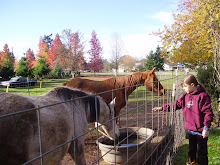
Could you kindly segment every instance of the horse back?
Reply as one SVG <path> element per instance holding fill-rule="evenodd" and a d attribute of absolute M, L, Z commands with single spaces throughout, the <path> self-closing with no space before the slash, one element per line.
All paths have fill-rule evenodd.
<path fill-rule="evenodd" d="M 111 78 L 101 81 L 97 81 L 88 79 L 76 78 L 69 81 L 63 84 L 63 86 L 66 86 L 72 88 L 76 88 L 86 92 L 95 93 L 102 97 L 105 101 L 110 102 L 111 102 L 114 97 L 116 97 L 116 109 L 119 109 L 125 105 L 125 91 L 124 87 L 128 86 L 130 85 L 125 83 L 129 83 L 130 78 L 129 77 L 131 76 L 124 76 L 122 77 L 115 78 Z M 129 88 L 125 89 L 128 90 Z"/>
<path fill-rule="evenodd" d="M 26 113 L 22 113 L 7 117 L 1 118 L 0 119 L 0 162 L 3 164 L 21 164 L 27 161 L 27 160 L 29 156 L 27 151 L 28 151 L 29 146 L 30 142 L 29 140 L 32 135 L 37 131 L 37 127 L 38 126 L 33 123 L 37 123 L 37 116 L 35 111 L 33 111 Z M 25 97 L 19 95 L 7 93 L 0 93 L 0 116 L 27 109 L 35 108 L 34 104 L 33 104 Z"/>
<path fill-rule="evenodd" d="M 105 82 L 107 81 L 98 81 L 87 79 L 75 78 L 63 84 L 63 86 L 66 86 L 72 88 L 76 88 L 86 92 L 93 93 L 99 93 L 107 91 L 114 89 L 113 84 L 109 84 Z M 107 101 L 111 101 L 112 100 L 112 96 L 111 99 L 108 99 L 108 95 L 111 95 L 111 92 L 107 92 L 104 94 L 100 94 L 100 95 L 103 99 Z"/>

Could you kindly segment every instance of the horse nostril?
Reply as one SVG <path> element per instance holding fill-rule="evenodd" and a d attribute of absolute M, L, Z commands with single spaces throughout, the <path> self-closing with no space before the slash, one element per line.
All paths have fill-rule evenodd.
<path fill-rule="evenodd" d="M 165 89 L 161 89 L 160 92 L 160 96 L 164 95 L 165 93 Z"/>

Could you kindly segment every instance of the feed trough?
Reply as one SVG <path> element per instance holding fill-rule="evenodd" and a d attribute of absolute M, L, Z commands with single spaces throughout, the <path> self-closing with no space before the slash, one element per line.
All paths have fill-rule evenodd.
<path fill-rule="evenodd" d="M 126 163 L 134 165 L 135 164 L 140 164 L 144 161 L 146 150 L 148 150 L 150 142 L 153 137 L 154 132 L 153 130 L 148 128 L 129 127 L 127 128 L 121 128 L 119 129 L 120 133 L 119 142 L 115 142 L 106 137 L 101 137 L 97 142 L 101 151 L 104 161 L 110 164 L 122 164 Z"/>

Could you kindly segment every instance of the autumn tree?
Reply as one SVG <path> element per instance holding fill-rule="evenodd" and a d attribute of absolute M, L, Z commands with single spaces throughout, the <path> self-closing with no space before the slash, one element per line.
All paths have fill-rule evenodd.
<path fill-rule="evenodd" d="M 125 71 L 127 71 L 131 72 L 134 68 L 136 61 L 136 59 L 128 55 L 126 55 L 122 57 L 122 61 L 121 59 L 123 66 L 124 64 Z"/>
<path fill-rule="evenodd" d="M 146 60 L 145 59 L 141 59 L 141 60 L 137 62 L 138 64 L 136 67 L 136 71 L 142 71 L 142 72 L 147 70 L 144 68 L 145 62 Z"/>
<path fill-rule="evenodd" d="M 72 66 L 73 57 L 72 55 L 70 42 L 71 38 L 72 34 L 71 36 L 72 32 L 71 29 L 66 29 L 64 30 L 63 30 L 61 35 L 60 37 L 62 41 L 63 45 L 63 52 L 59 57 L 59 61 L 61 68 L 68 70 L 71 70 Z"/>
<path fill-rule="evenodd" d="M 84 57 L 84 43 L 82 41 L 82 34 L 80 32 L 76 32 L 72 34 L 70 42 L 71 46 L 71 50 L 73 57 L 73 61 L 72 70 L 78 71 L 83 70 L 85 60 Z"/>
<path fill-rule="evenodd" d="M 121 39 L 120 35 L 116 33 L 113 33 L 112 38 L 111 48 L 112 52 L 112 57 L 111 59 L 112 63 L 111 63 L 113 67 L 116 71 L 115 74 L 117 75 L 118 70 L 119 66 L 120 58 L 122 56 L 123 46 L 123 41 Z"/>
<path fill-rule="evenodd" d="M 203 21 L 199 22 L 201 26 L 205 23 L 207 24 L 209 30 L 208 33 L 211 33 L 210 36 L 213 37 L 212 47 L 214 55 L 214 68 L 217 74 L 219 80 L 220 78 L 220 1 L 218 0 L 200 0 L 202 1 L 198 1 L 198 12 L 196 15 L 196 16 Z"/>
<path fill-rule="evenodd" d="M 62 31 L 62 35 L 61 37 L 64 45 L 63 52 L 59 59 L 59 60 L 61 67 L 66 69 L 74 71 L 81 70 L 83 69 L 85 60 L 84 59 L 84 43 L 82 40 L 83 37 L 81 33 L 79 32 L 71 33 L 73 32 L 69 29 L 66 29 Z"/>
<path fill-rule="evenodd" d="M 0 76 L 4 78 L 9 78 L 9 77 L 14 75 L 14 54 L 11 52 L 10 51 L 7 44 L 5 44 L 3 50 L 0 55 Z"/>
<path fill-rule="evenodd" d="M 155 34 L 160 36 L 162 41 L 165 53 L 169 51 L 169 59 L 173 62 L 179 62 L 191 65 L 192 68 L 198 65 L 204 65 L 213 60 L 215 56 L 219 56 L 219 48 L 220 42 L 219 38 L 220 34 L 220 30 L 219 25 L 220 21 L 219 17 L 220 1 L 218 0 L 181 0 L 179 6 L 178 10 L 179 10 L 178 14 L 173 14 L 174 19 L 175 23 L 170 26 L 165 26 L 163 31 L 156 32 Z"/>
<path fill-rule="evenodd" d="M 28 59 L 26 59 L 28 63 L 28 70 L 32 69 L 34 66 L 34 61 L 36 60 L 35 57 L 34 52 L 29 48 L 26 52 L 26 58 Z"/>
<path fill-rule="evenodd" d="M 54 69 L 56 62 L 58 62 L 58 60 L 59 54 L 60 56 L 63 52 L 63 45 L 60 39 L 59 34 L 56 34 L 56 36 L 54 40 L 55 41 L 53 41 L 48 53 L 48 59 L 47 59 L 49 66 L 51 70 Z"/>
<path fill-rule="evenodd" d="M 48 43 L 45 42 L 41 36 L 39 42 L 38 47 L 39 49 L 37 55 L 36 54 L 37 58 L 44 58 L 47 62 L 48 54 L 48 49 L 49 51 L 48 47 Z"/>
<path fill-rule="evenodd" d="M 97 37 L 97 35 L 95 31 L 93 29 L 91 36 L 92 34 L 92 37 L 90 41 L 90 50 L 88 52 L 90 55 L 90 59 L 88 64 L 91 70 L 95 71 L 93 72 L 98 72 L 103 69 L 103 61 L 101 56 L 102 52 L 102 48 L 100 43 Z"/>
<path fill-rule="evenodd" d="M 15 73 L 18 68 L 19 62 L 16 57 L 15 59 L 14 57 L 14 71 Z"/>

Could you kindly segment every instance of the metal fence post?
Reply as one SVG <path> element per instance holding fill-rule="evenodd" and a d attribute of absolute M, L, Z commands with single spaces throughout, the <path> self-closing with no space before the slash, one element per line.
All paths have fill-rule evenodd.
<path fill-rule="evenodd" d="M 168 154 L 166 158 L 166 165 L 170 165 L 171 159 L 171 146 L 172 140 L 171 142 L 172 137 L 172 133 L 173 119 L 173 115 L 174 115 L 173 111 L 174 105 L 173 105 L 175 98 L 175 94 L 176 86 L 174 82 L 173 84 L 172 95 L 172 99 L 170 111 L 171 112 L 169 126 L 168 142 Z"/>
<path fill-rule="evenodd" d="M 43 155 L 42 157 L 43 153 L 42 141 L 41 126 L 40 113 L 40 109 L 38 104 L 37 108 L 38 118 L 38 123 L 39 137 L 40 150 L 41 164 L 42 165 L 43 165 Z"/>

